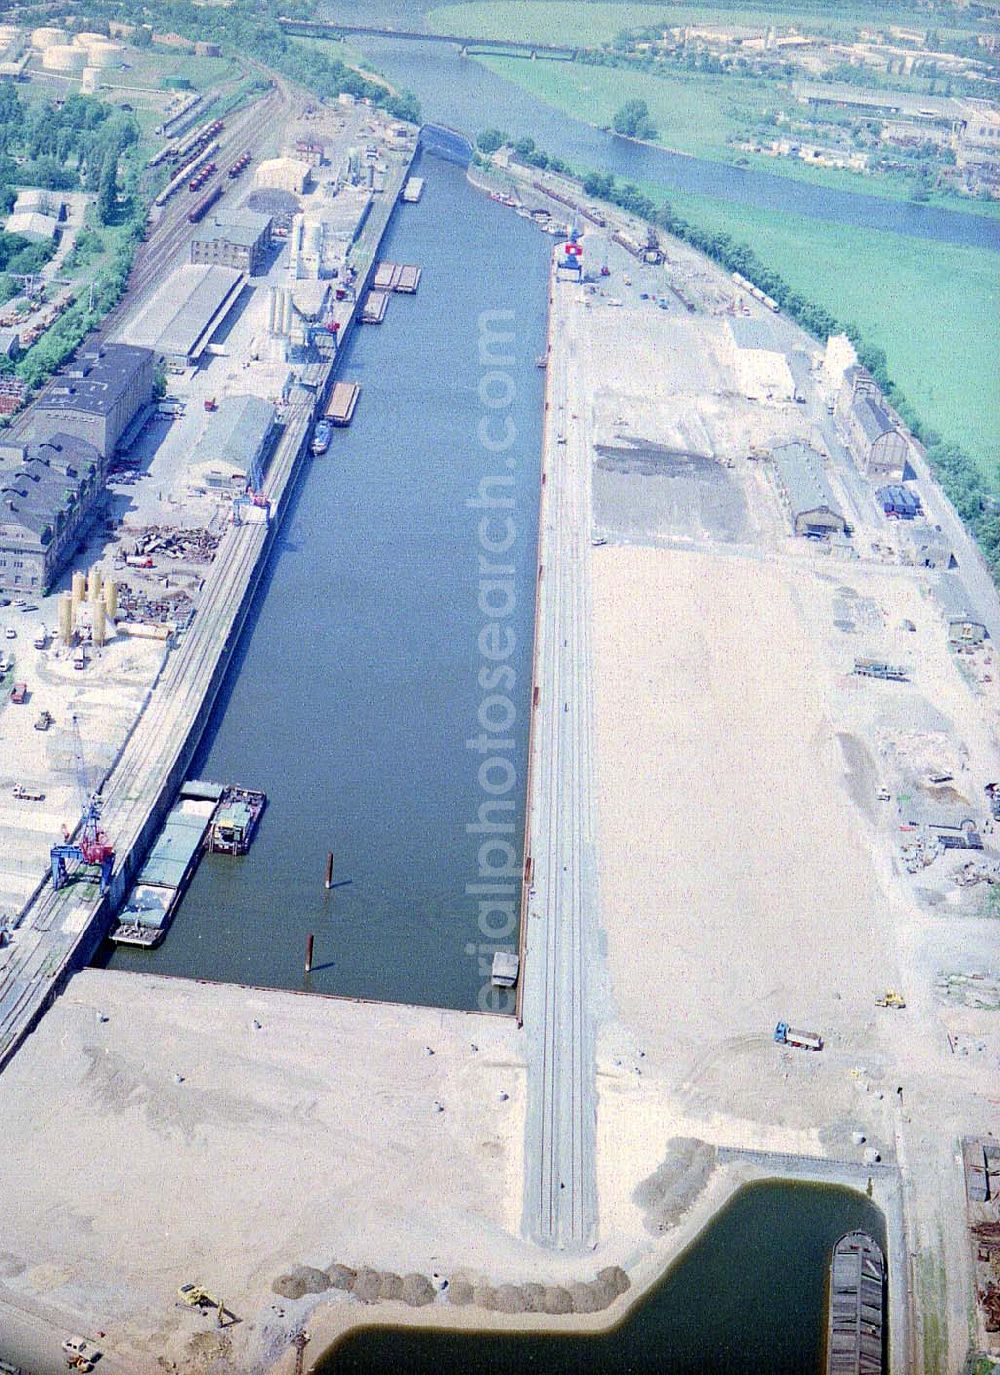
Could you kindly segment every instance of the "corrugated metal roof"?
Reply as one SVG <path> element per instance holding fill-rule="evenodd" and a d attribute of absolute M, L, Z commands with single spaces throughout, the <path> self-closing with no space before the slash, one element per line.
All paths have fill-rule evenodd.
<path fill-rule="evenodd" d="M 949 575 L 940 577 L 937 592 L 938 599 L 948 620 L 966 620 L 985 628 L 985 623 L 972 606 L 964 584 L 956 576 Z"/>
<path fill-rule="evenodd" d="M 214 461 L 247 473 L 266 445 L 274 422 L 275 412 L 271 403 L 259 397 L 248 395 L 223 397 L 191 455 L 192 466 Z"/>
<path fill-rule="evenodd" d="M 199 265 L 187 264 L 176 269 L 156 293 L 139 318 L 128 326 L 128 337 L 131 342 L 144 345 L 165 356 L 188 357 L 192 352 L 229 295 L 234 295 L 244 276 L 238 270 L 220 265 Z"/>
<path fill-rule="evenodd" d="M 793 518 L 818 509 L 826 509 L 843 519 L 843 515 L 827 481 L 819 455 L 804 445 L 795 442 L 772 449 L 774 460 L 779 481 L 787 497 Z"/>
<path fill-rule="evenodd" d="M 864 433 L 870 442 L 874 442 L 882 436 L 893 431 L 895 427 L 886 412 L 869 395 L 863 395 L 854 399 L 853 410 Z"/>

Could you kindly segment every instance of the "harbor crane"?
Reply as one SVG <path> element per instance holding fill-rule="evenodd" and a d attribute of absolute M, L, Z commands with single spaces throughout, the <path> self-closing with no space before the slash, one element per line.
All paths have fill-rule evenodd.
<path fill-rule="evenodd" d="M 83 803 L 83 810 L 77 839 L 73 840 L 64 828 L 64 840 L 51 847 L 50 856 L 53 888 L 58 892 L 69 879 L 68 861 L 99 868 L 101 896 L 106 893 L 110 885 L 114 862 L 115 852 L 101 825 L 101 800 L 99 792 L 89 793 L 78 719 L 74 713 L 72 720 L 74 759 L 78 785 Z"/>

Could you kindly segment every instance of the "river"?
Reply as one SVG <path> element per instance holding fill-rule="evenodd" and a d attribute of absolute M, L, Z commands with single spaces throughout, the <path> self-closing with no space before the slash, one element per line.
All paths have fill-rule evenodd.
<path fill-rule="evenodd" d="M 351 35 L 351 44 L 399 88 L 412 90 L 421 102 L 423 120 L 448 125 L 475 137 L 484 127 L 499 127 L 514 135 L 531 134 L 537 145 L 578 169 L 604 169 L 624 180 L 658 187 L 666 199 L 671 191 L 697 193 L 740 204 L 921 238 L 1000 250 L 1000 219 L 824 187 L 755 169 L 681 155 L 624 140 L 563 114 L 449 45 L 408 40 L 374 39 Z M 338 0 L 325 0 L 322 17 L 349 22 L 421 29 L 426 5 L 420 0 L 360 0 L 349 8 Z"/>
<path fill-rule="evenodd" d="M 162 947 L 152 952 L 121 949 L 109 958 L 112 967 L 459 1008 L 475 1008 L 484 988 L 479 946 L 496 948 L 496 928 L 483 940 L 477 886 L 482 833 L 468 831 L 489 795 L 480 780 L 480 711 L 507 711 L 487 706 L 482 646 L 480 511 L 474 507 L 481 477 L 499 466 L 476 433 L 484 416 L 517 430 L 501 466 L 514 482 L 488 495 L 513 502 L 515 543 L 495 562 L 512 564 L 517 603 L 502 620 L 513 684 L 502 683 L 515 717 L 509 731 L 514 776 L 503 817 L 519 874 L 522 848 L 543 380 L 534 358 L 544 350 L 549 238 L 471 188 L 461 167 L 426 156 L 419 170 L 428 182 L 422 202 L 397 210 L 382 256 L 422 266 L 417 296 L 393 296 L 384 324 L 355 330 L 338 375 L 362 382 L 361 399 L 351 428 L 335 431 L 328 454 L 312 461 L 277 541 L 249 624 L 193 767 L 194 775 L 265 789 L 270 803 L 247 858 L 205 857 Z M 482 331 L 510 330 L 501 376 L 481 358 Z M 304 979 L 304 946 L 309 932 L 316 937 L 313 973 Z M 335 887 L 323 891 L 326 852 L 335 853 Z M 511 312 L 500 326 L 483 312 Z M 516 943 L 516 928 L 498 933 Z"/>

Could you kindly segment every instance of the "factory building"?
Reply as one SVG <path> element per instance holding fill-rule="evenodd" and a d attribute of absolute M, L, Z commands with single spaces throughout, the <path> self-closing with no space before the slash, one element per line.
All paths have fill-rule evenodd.
<path fill-rule="evenodd" d="M 860 471 L 866 475 L 898 482 L 902 479 L 909 450 L 908 440 L 897 428 L 884 407 L 878 386 L 866 369 L 858 364 L 846 368 L 837 402 L 837 413 L 847 432 L 849 445 Z"/>
<path fill-rule="evenodd" d="M 53 241 L 58 233 L 59 223 L 54 217 L 37 211 L 16 211 L 8 217 L 5 226 L 5 233 L 43 241 Z"/>
<path fill-rule="evenodd" d="M 235 212 L 224 219 L 216 218 L 204 223 L 191 242 L 190 258 L 191 264 L 216 264 L 235 269 L 252 277 L 265 270 L 267 253 L 270 245 L 272 220 L 269 216 L 248 212 Z"/>
<path fill-rule="evenodd" d="M 258 166 L 255 177 L 255 183 L 257 187 L 280 189 L 296 194 L 302 194 L 309 184 L 311 169 L 307 162 L 297 159 L 284 157 L 262 161 Z"/>
<path fill-rule="evenodd" d="M 223 398 L 192 453 L 188 484 L 192 489 L 234 496 L 246 492 L 248 484 L 255 485 L 261 480 L 269 458 L 274 434 L 275 410 L 270 402 L 254 395 L 239 395 Z"/>
<path fill-rule="evenodd" d="M 772 448 L 777 489 L 796 535 L 819 537 L 848 534 L 848 525 L 827 481 L 820 455 L 802 443 L 793 442 Z"/>
<path fill-rule="evenodd" d="M 60 221 L 65 218 L 66 203 L 63 197 L 50 189 L 30 187 L 22 189 L 17 195 L 12 208 L 12 213 L 39 213 Z"/>
<path fill-rule="evenodd" d="M 94 446 L 74 435 L 55 433 L 45 440 L 27 445 L 20 456 L 0 462 L 0 588 L 7 592 L 26 591 L 39 594 L 46 593 L 77 546 L 104 500 L 104 463 Z"/>
<path fill-rule="evenodd" d="M 938 598 L 948 630 L 949 643 L 957 647 L 975 647 L 983 643 L 987 636 L 987 626 L 971 607 L 964 585 L 957 578 L 950 576 L 941 576 L 938 587 Z"/>
<path fill-rule="evenodd" d="M 92 444 L 104 461 L 112 456 L 121 437 L 141 410 L 151 402 L 154 382 L 154 357 L 150 349 L 122 343 L 83 346 L 70 364 L 54 377 L 51 385 L 32 408 L 29 432 L 34 439 L 43 439 L 58 433 L 75 436 Z"/>
<path fill-rule="evenodd" d="M 128 326 L 128 337 L 147 348 L 171 368 L 180 369 L 195 365 L 239 298 L 246 278 L 238 269 L 212 264 L 190 264 L 178 268 L 163 282 L 139 317 Z"/>

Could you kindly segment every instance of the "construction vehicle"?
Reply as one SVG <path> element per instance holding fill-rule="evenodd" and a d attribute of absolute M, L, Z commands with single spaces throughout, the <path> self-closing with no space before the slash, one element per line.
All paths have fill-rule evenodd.
<path fill-rule="evenodd" d="M 875 1000 L 876 1006 L 885 1008 L 902 1009 L 906 1007 L 906 1003 L 904 997 L 896 990 L 889 988 Z"/>
<path fill-rule="evenodd" d="M 235 1315 L 227 1309 L 223 1301 L 215 1297 L 201 1286 L 189 1282 L 180 1286 L 177 1292 L 180 1300 L 189 1307 L 198 1309 L 201 1313 L 206 1313 L 211 1310 L 215 1310 L 219 1327 L 227 1325 L 227 1318 L 230 1325 L 237 1321 Z"/>
<path fill-rule="evenodd" d="M 775 1027 L 773 1039 L 776 1043 L 814 1051 L 823 1050 L 823 1038 L 817 1033 L 793 1028 L 783 1021 L 779 1021 Z"/>
<path fill-rule="evenodd" d="M 100 1359 L 102 1352 L 97 1346 L 83 1337 L 75 1336 L 65 1339 L 62 1343 L 62 1349 L 67 1358 L 67 1368 L 83 1371 L 93 1371 L 94 1363 Z"/>
<path fill-rule="evenodd" d="M 78 719 L 74 713 L 72 724 L 77 781 L 84 803 L 78 839 L 74 841 L 65 829 L 63 842 L 52 846 L 50 852 L 50 859 L 53 888 L 58 892 L 69 879 L 67 861 L 75 860 L 84 865 L 99 868 L 100 894 L 105 894 L 109 888 L 113 869 L 115 852 L 100 824 L 101 800 L 99 793 L 95 792 L 88 797 L 87 781 Z"/>

